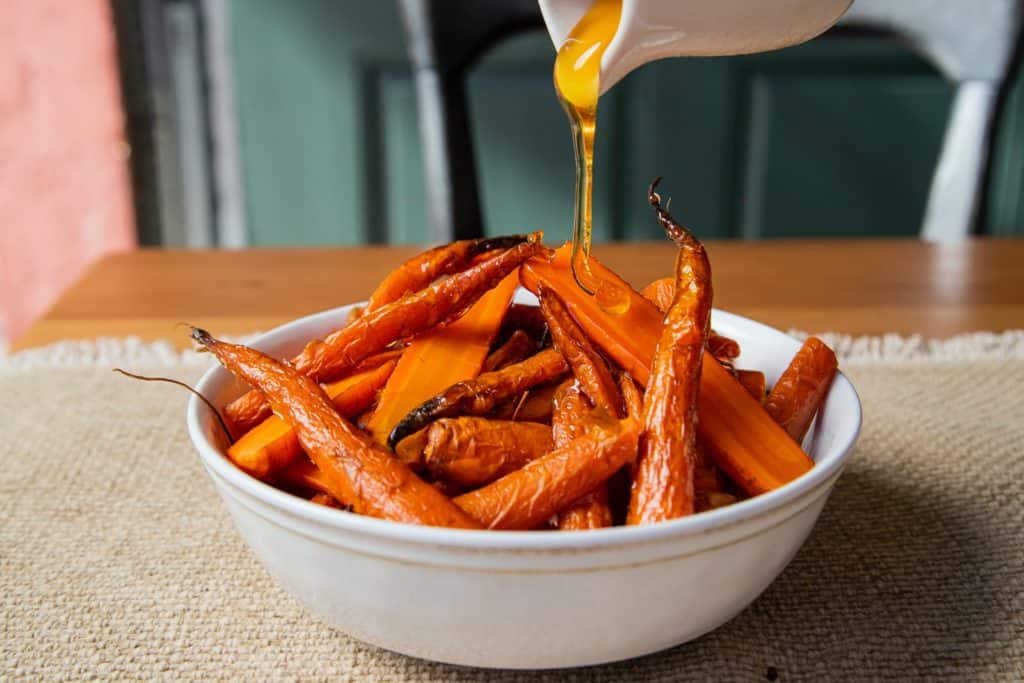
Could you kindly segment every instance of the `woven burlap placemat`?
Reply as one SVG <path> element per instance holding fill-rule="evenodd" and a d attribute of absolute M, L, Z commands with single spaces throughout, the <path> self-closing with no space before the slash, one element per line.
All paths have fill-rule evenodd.
<path fill-rule="evenodd" d="M 161 346 L 122 341 L 60 345 L 0 359 L 0 679 L 455 680 L 778 680 L 950 678 L 975 680 L 1024 678 L 1024 333 L 970 336 L 939 343 L 893 337 L 856 340 L 832 337 L 866 408 L 864 428 L 857 450 L 804 549 L 768 591 L 736 619 L 706 637 L 658 654 L 607 666 L 557 672 L 489 672 L 420 661 L 360 644 L 312 619 L 266 575 L 234 530 L 187 439 L 184 423 L 185 395 L 173 387 L 132 382 L 109 371 L 111 364 L 194 381 L 206 362 Z"/>

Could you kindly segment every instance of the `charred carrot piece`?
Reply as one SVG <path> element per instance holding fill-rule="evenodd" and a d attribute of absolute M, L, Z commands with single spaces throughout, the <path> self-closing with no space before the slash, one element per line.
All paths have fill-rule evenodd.
<path fill-rule="evenodd" d="M 607 416 L 598 421 L 580 437 L 477 490 L 455 498 L 453 502 L 488 529 L 535 529 L 555 513 L 594 489 L 635 457 L 640 426 L 632 419 L 615 420 Z"/>
<path fill-rule="evenodd" d="M 805 341 L 772 389 L 765 401 L 765 408 L 775 421 L 779 423 L 797 443 L 802 441 L 815 415 L 824 401 L 838 368 L 838 362 L 833 351 L 817 337 L 810 337 Z"/>
<path fill-rule="evenodd" d="M 388 274 L 369 297 L 363 313 L 367 313 L 399 299 L 408 294 L 419 291 L 443 275 L 450 275 L 463 269 L 479 254 L 498 249 L 507 249 L 527 241 L 529 236 L 521 235 L 503 237 L 462 240 L 439 246 L 416 255 Z"/>
<path fill-rule="evenodd" d="M 534 342 L 526 332 L 516 329 L 503 344 L 489 354 L 483 364 L 482 371 L 489 372 L 497 370 L 514 363 L 520 362 L 535 351 Z"/>
<path fill-rule="evenodd" d="M 540 242 L 540 234 L 536 233 L 527 240 L 483 262 L 362 315 L 343 328 L 320 340 L 310 342 L 291 362 L 297 371 L 319 381 L 329 381 L 339 377 L 367 357 L 380 351 L 395 342 L 407 340 L 429 328 L 457 319 L 482 295 L 494 287 L 517 268 L 526 258 L 546 252 L 546 248 Z M 270 415 L 269 405 L 258 392 L 250 391 L 224 408 L 224 416 L 235 431 L 244 432 Z"/>
<path fill-rule="evenodd" d="M 461 415 L 485 415 L 498 405 L 530 388 L 557 378 L 568 370 L 562 355 L 553 349 L 546 349 L 521 362 L 490 373 L 484 373 L 473 379 L 457 383 L 410 411 L 393 429 L 388 439 L 388 444 L 393 450 L 398 442 L 421 429 L 434 420 L 444 417 L 455 417 Z"/>
<path fill-rule="evenodd" d="M 577 384 L 573 383 L 559 387 L 554 400 L 555 407 L 552 417 L 552 436 L 556 447 L 563 447 L 582 434 L 591 420 L 591 407 Z M 612 514 L 609 505 L 607 484 L 603 481 L 596 489 L 571 503 L 565 508 L 557 512 L 555 519 L 555 527 L 561 530 L 582 530 L 607 527 L 612 525 Z"/>
<path fill-rule="evenodd" d="M 552 289 L 540 285 L 539 290 L 540 308 L 548 324 L 554 346 L 565 358 L 582 390 L 594 406 L 602 408 L 617 417 L 622 417 L 621 396 L 607 364 L 569 313 L 561 299 Z"/>
<path fill-rule="evenodd" d="M 694 466 L 697 459 L 697 412 L 701 370 L 706 340 L 709 332 L 712 297 L 710 265 L 703 245 L 688 231 L 671 219 L 661 207 L 655 180 L 649 191 L 650 199 L 669 235 L 677 244 L 675 297 L 665 315 L 664 326 L 656 350 L 650 379 L 644 399 L 644 431 L 634 476 L 626 524 L 646 524 L 669 520 L 694 513 Z"/>
<path fill-rule="evenodd" d="M 778 487 L 808 471 L 814 464 L 793 440 L 724 368 L 706 353 L 702 367 L 698 408 L 699 418 L 698 433 L 716 461 L 748 494 L 755 495 Z M 573 317 L 603 352 L 642 385 L 648 385 L 650 366 L 662 328 L 662 316 L 657 307 L 634 290 L 616 274 L 591 257 L 590 266 L 596 277 L 624 290 L 628 296 L 628 306 L 624 312 L 609 312 L 576 285 L 570 270 L 570 246 L 559 248 L 554 256 L 531 258 L 519 269 L 522 284 L 536 294 L 541 283 L 559 292 Z"/>
<path fill-rule="evenodd" d="M 735 370 L 734 373 L 736 378 L 752 396 L 760 403 L 764 404 L 766 393 L 766 378 L 763 372 L 752 370 Z"/>
<path fill-rule="evenodd" d="M 551 430 L 545 425 L 535 423 L 494 420 L 476 417 L 438 419 L 425 429 L 425 445 L 420 456 L 423 465 L 435 478 L 469 488 L 487 484 L 552 450 Z M 403 455 L 402 459 L 408 461 L 408 455 Z M 398 448 L 405 446 L 403 441 Z"/>
<path fill-rule="evenodd" d="M 220 342 L 203 330 L 193 328 L 192 337 L 215 355 L 226 368 L 265 394 L 276 413 L 294 427 L 301 445 L 326 479 L 328 489 L 332 496 L 358 513 L 395 521 L 445 527 L 478 528 L 478 524 L 436 489 L 420 479 L 405 465 L 372 442 L 337 413 L 327 396 L 316 382 L 287 365 L 251 348 Z"/>
<path fill-rule="evenodd" d="M 478 375 L 518 284 L 518 274 L 514 272 L 507 276 L 494 288 L 479 298 L 466 314 L 451 324 L 429 331 L 413 340 L 399 361 L 396 369 L 387 382 L 376 407 L 365 428 L 378 443 L 385 444 L 392 429 L 411 409 L 455 383 L 472 378 Z"/>
<path fill-rule="evenodd" d="M 287 466 L 303 452 L 293 427 L 277 415 L 272 415 L 248 432 L 228 448 L 228 457 L 240 468 L 255 477 L 262 479 Z M 324 390 L 341 416 L 350 419 L 365 411 L 375 400 L 378 392 L 396 367 L 396 360 L 390 360 L 379 367 L 361 372 L 326 386 Z"/>

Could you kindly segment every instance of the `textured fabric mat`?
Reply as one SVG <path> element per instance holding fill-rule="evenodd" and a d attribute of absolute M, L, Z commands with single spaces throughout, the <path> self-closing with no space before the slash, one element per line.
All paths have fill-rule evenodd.
<path fill-rule="evenodd" d="M 694 642 L 636 660 L 594 668 L 543 672 L 483 671 L 424 662 L 365 646 L 314 621 L 264 573 L 233 528 L 185 435 L 183 391 L 166 385 L 136 383 L 108 371 L 111 363 L 194 381 L 204 366 L 162 347 L 121 342 L 53 347 L 0 360 L 0 680 L 102 679 L 405 680 L 773 680 L 952 678 L 974 680 L 1024 680 L 1024 335 L 969 336 L 941 343 L 902 339 L 832 340 L 847 356 L 844 366 L 863 399 L 866 423 L 856 452 L 805 547 L 767 592 L 732 622 Z"/>

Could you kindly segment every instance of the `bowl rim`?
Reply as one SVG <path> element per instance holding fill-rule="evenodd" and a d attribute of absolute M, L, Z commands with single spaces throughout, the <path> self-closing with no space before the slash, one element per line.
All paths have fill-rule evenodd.
<path fill-rule="evenodd" d="M 207 437 L 204 425 L 211 417 L 209 408 L 194 395 L 189 399 L 186 415 L 189 436 L 211 478 L 219 478 L 239 491 L 271 507 L 314 523 L 340 531 L 365 535 L 379 540 L 435 547 L 441 546 L 470 550 L 513 550 L 517 551 L 598 550 L 631 545 L 644 545 L 669 539 L 696 536 L 767 516 L 790 503 L 804 498 L 839 472 L 851 454 L 861 429 L 863 412 L 859 396 L 847 376 L 839 370 L 828 393 L 847 393 L 854 413 L 849 431 L 840 435 L 819 458 L 811 470 L 777 489 L 728 506 L 677 519 L 650 525 L 612 527 L 575 533 L 553 533 L 545 531 L 505 531 L 458 529 L 417 525 L 380 519 L 315 504 L 265 483 L 239 469 Z M 259 335 L 248 343 L 257 348 L 290 338 L 298 328 L 332 320 L 343 321 L 353 303 L 294 319 Z M 739 323 L 759 335 L 781 336 L 795 344 L 800 344 L 795 338 L 760 322 L 718 309 L 713 309 L 712 319 L 729 327 Z M 195 386 L 199 392 L 209 396 L 210 386 L 233 380 L 233 376 L 218 363 L 208 368 Z"/>

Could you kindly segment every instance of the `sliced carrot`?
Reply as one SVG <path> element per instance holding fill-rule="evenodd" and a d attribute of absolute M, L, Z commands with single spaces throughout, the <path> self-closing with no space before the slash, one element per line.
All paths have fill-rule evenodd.
<path fill-rule="evenodd" d="M 388 436 L 395 425 L 413 409 L 424 401 L 456 383 L 476 376 L 480 371 L 518 285 L 518 274 L 514 270 L 493 289 L 482 296 L 464 316 L 449 325 L 432 330 L 414 340 L 407 348 L 381 394 L 378 404 L 367 425 L 367 430 L 378 443 L 387 444 Z"/>
<path fill-rule="evenodd" d="M 301 447 L 293 427 L 278 416 L 272 415 L 240 438 L 227 451 L 229 458 L 241 469 L 258 478 L 263 479 L 287 466 L 301 454 Z M 392 359 L 375 368 L 363 371 L 328 385 L 323 388 L 339 413 L 344 417 L 351 419 L 367 409 L 373 402 L 378 392 L 395 369 L 396 361 Z"/>
<path fill-rule="evenodd" d="M 775 489 L 813 468 L 813 462 L 734 377 L 709 355 L 705 353 L 701 377 L 698 404 L 699 421 L 698 434 L 717 464 L 749 494 L 754 495 Z M 570 247 L 565 245 L 551 258 L 531 258 L 520 269 L 521 282 L 536 294 L 541 283 L 558 291 L 573 316 L 595 343 L 611 358 L 645 387 L 650 377 L 650 367 L 662 327 L 662 313 L 616 274 L 592 258 L 590 265 L 595 275 L 610 286 L 624 289 L 628 298 L 628 306 L 621 312 L 604 310 L 595 298 L 585 293 L 575 284 L 569 266 Z"/>

